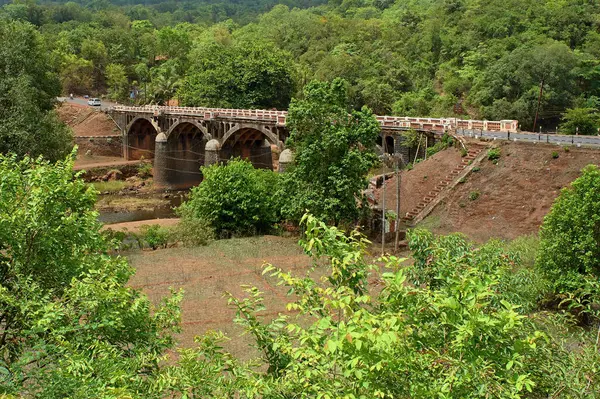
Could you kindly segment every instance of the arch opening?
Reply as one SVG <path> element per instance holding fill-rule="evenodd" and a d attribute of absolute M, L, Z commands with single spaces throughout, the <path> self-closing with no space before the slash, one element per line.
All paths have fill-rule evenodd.
<path fill-rule="evenodd" d="M 132 160 L 137 160 L 142 158 L 149 159 L 154 159 L 155 144 L 155 140 L 158 133 L 153 124 L 147 119 L 143 118 L 139 118 L 134 120 L 128 130 L 127 145 L 127 159 Z"/>
<path fill-rule="evenodd" d="M 200 183 L 202 179 L 200 167 L 204 165 L 205 159 L 205 147 L 207 139 L 203 133 L 194 123 L 183 122 L 173 127 L 167 138 L 166 155 L 166 178 L 171 187 L 180 188 L 187 188 Z"/>
<path fill-rule="evenodd" d="M 385 139 L 385 150 L 387 154 L 394 154 L 395 150 L 394 149 L 394 138 L 391 136 L 386 136 Z"/>
<path fill-rule="evenodd" d="M 274 153 L 270 145 L 277 143 L 271 143 L 271 138 L 261 131 L 253 128 L 241 128 L 228 137 L 223 144 L 221 151 L 221 160 L 226 161 L 231 158 L 238 157 L 250 161 L 255 168 L 269 169 L 273 171 L 274 161 L 273 157 Z"/>

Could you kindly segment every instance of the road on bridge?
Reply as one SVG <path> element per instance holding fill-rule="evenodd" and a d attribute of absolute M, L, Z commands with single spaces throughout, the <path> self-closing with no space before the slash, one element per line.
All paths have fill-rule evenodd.
<path fill-rule="evenodd" d="M 587 146 L 600 147 L 600 136 L 580 135 L 568 135 L 554 134 L 538 133 L 540 134 L 521 132 L 513 133 L 475 130 L 457 129 L 456 134 L 460 136 L 473 137 L 480 137 L 499 140 L 505 140 L 516 141 L 549 143 L 564 146 L 570 145 L 581 146 Z"/>

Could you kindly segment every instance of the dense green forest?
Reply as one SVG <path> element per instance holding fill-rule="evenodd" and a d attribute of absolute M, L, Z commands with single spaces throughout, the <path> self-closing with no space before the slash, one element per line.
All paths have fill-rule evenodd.
<path fill-rule="evenodd" d="M 319 1 L 285 1 L 277 5 L 271 0 L 258 1 L 144 2 L 121 1 L 37 2 L 18 0 L 1 8 L 2 18 L 27 21 L 36 26 L 44 42 L 52 69 L 59 77 L 64 93 L 104 95 L 126 102 L 134 90 L 137 102 L 162 103 L 175 96 L 185 105 L 286 108 L 291 97 L 301 96 L 303 86 L 312 79 L 329 80 L 340 77 L 348 81 L 352 106 L 357 109 L 366 103 L 375 113 L 422 116 L 462 116 L 492 119 L 519 119 L 523 129 L 531 129 L 542 84 L 540 123 L 544 130 L 554 129 L 568 108 L 575 125 L 597 125 L 596 109 L 600 101 L 600 5 L 594 0 L 481 1 L 477 0 L 356 0 L 334 1 L 324 4 Z"/>

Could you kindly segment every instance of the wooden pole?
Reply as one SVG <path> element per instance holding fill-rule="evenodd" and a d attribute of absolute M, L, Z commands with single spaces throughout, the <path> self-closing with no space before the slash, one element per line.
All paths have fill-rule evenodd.
<path fill-rule="evenodd" d="M 395 154 L 396 160 L 395 172 L 396 178 L 396 224 L 394 252 L 397 253 L 399 245 L 399 236 L 400 214 L 400 200 L 401 196 L 400 190 L 401 186 L 400 181 L 401 177 L 399 172 L 400 154 Z"/>
<path fill-rule="evenodd" d="M 381 256 L 384 256 L 385 250 L 385 233 L 386 211 L 385 204 L 386 190 L 385 167 L 385 160 L 387 152 L 387 149 L 385 137 L 383 137 L 383 144 L 382 142 L 383 150 L 383 154 L 382 158 L 383 162 L 383 171 L 382 175 L 383 179 L 382 186 L 382 226 L 382 235 Z"/>

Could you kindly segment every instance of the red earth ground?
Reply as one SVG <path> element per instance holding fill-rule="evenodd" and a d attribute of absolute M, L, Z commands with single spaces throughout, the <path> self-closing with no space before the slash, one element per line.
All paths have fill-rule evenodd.
<path fill-rule="evenodd" d="M 567 186 L 580 175 L 581 168 L 589 164 L 600 164 L 600 150 L 571 147 L 567 150 L 555 145 L 503 142 L 497 143 L 501 150 L 501 157 L 496 165 L 485 158 L 479 166 L 481 170 L 469 174 L 463 184 L 458 184 L 420 225 L 442 234 L 459 231 L 480 242 L 492 238 L 513 239 L 519 236 L 537 233 L 544 217 L 562 188 Z M 428 160 L 420 163 L 413 170 L 402 173 L 401 215 L 411 209 L 460 159 L 458 150 L 451 148 L 436 154 Z M 389 180 L 386 192 L 387 209 L 395 209 L 395 180 Z M 480 192 L 479 197 L 475 201 L 469 198 L 472 192 Z M 553 152 L 558 152 L 558 158 L 553 158 Z"/>
<path fill-rule="evenodd" d="M 104 113 L 98 110 L 88 106 L 71 103 L 61 103 L 57 110 L 60 119 L 68 125 L 73 131 L 75 136 L 105 136 L 118 135 L 120 132 L 114 122 Z"/>

